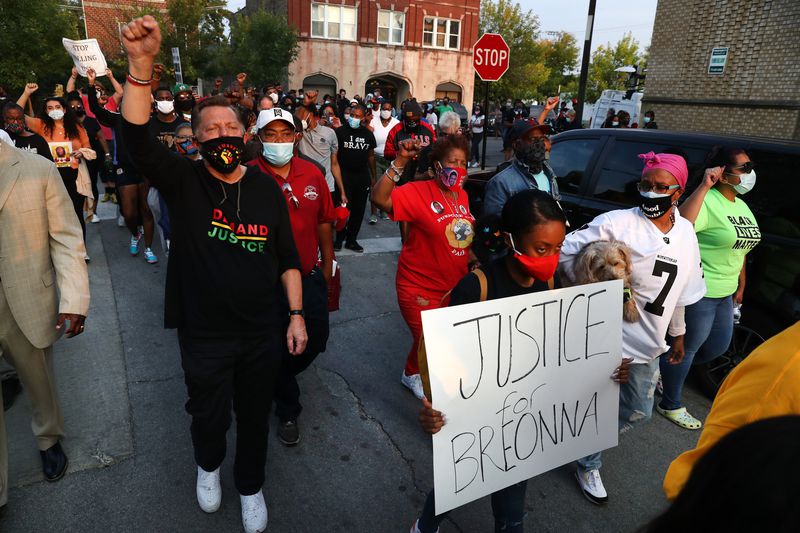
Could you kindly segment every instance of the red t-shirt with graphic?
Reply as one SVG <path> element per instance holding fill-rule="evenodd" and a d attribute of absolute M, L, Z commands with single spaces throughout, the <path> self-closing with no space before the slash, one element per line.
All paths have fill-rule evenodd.
<path fill-rule="evenodd" d="M 394 189 L 391 196 L 393 208 L 392 219 L 398 222 L 407 222 L 409 226 L 408 235 L 401 252 L 398 265 L 397 282 L 443 293 L 451 290 L 468 271 L 469 251 L 474 235 L 474 218 L 470 212 L 467 193 L 461 188 L 456 201 L 446 196 L 433 179 L 411 182 Z"/>
<path fill-rule="evenodd" d="M 308 275 L 317 263 L 319 246 L 318 229 L 319 224 L 330 223 L 336 219 L 332 198 L 323 175 L 314 164 L 295 156 L 291 161 L 290 172 L 286 179 L 272 172 L 260 154 L 256 159 L 246 164 L 250 166 L 256 166 L 263 172 L 273 177 L 283 192 L 287 204 L 292 232 L 299 257 L 302 275 Z"/>

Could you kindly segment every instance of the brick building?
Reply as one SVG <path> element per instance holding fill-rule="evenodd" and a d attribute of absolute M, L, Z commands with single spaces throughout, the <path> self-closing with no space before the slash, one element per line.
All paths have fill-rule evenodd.
<path fill-rule="evenodd" d="M 800 140 L 800 4 L 798 0 L 659 0 L 650 49 L 643 110 L 654 110 L 660 128 L 773 137 Z M 716 61 L 712 64 L 712 49 Z"/>
<path fill-rule="evenodd" d="M 120 37 L 120 27 L 130 21 L 132 14 L 146 10 L 151 12 L 156 11 L 167 13 L 167 0 L 83 0 L 82 4 L 83 8 L 86 32 L 89 38 L 97 39 L 106 57 L 115 57 L 122 53 L 122 49 Z"/>
<path fill-rule="evenodd" d="M 244 15 L 261 8 L 286 16 L 289 22 L 299 30 L 300 50 L 298 58 L 289 67 L 288 87 L 316 88 L 323 93 L 334 94 L 343 87 L 349 96 L 367 94 L 378 88 L 396 104 L 412 94 L 419 102 L 446 96 L 469 105 L 473 98 L 472 46 L 478 38 L 479 26 L 480 0 L 451 0 L 444 2 L 425 0 L 247 0 L 246 6 L 239 12 Z"/>

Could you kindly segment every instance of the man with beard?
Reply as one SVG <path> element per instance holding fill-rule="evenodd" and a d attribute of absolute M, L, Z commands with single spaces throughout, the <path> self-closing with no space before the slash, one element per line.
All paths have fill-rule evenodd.
<path fill-rule="evenodd" d="M 217 512 L 221 503 L 220 467 L 226 456 L 226 434 L 232 422 L 231 409 L 236 414 L 236 447 L 233 478 L 240 497 L 243 528 L 248 533 L 266 530 L 268 519 L 262 487 L 265 477 L 270 408 L 285 349 L 294 357 L 305 352 L 307 340 L 302 302 L 300 263 L 293 239 L 286 202 L 276 182 L 256 168 L 241 165 L 245 127 L 238 113 L 224 97 L 206 99 L 193 110 L 192 127 L 203 160 L 192 161 L 166 148 L 151 135 L 147 127 L 150 116 L 150 80 L 155 59 L 161 48 L 161 32 L 155 18 L 146 15 L 123 27 L 121 34 L 129 65 L 122 109 L 124 137 L 135 165 L 163 195 L 170 212 L 173 235 L 167 274 L 165 305 L 165 327 L 177 329 L 188 399 L 186 409 L 192 418 L 191 433 L 197 467 L 196 495 L 200 508 L 207 513 Z M 288 327 L 283 330 L 277 308 L 281 284 L 288 303 Z"/>
<path fill-rule="evenodd" d="M 495 215 L 499 216 L 507 200 L 520 191 L 528 189 L 539 189 L 549 194 L 555 199 L 559 199 L 558 188 L 554 175 L 545 162 L 548 142 L 544 135 L 550 134 L 550 127 L 546 125 L 539 125 L 537 121 L 532 119 L 516 120 L 508 134 L 514 154 L 514 157 L 509 165 L 490 180 L 486 187 L 483 210 L 483 215 Z"/>

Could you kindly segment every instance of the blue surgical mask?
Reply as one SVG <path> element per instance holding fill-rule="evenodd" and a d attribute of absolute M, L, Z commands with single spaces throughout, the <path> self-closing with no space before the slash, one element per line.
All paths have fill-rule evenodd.
<path fill-rule="evenodd" d="M 643 123 L 649 123 L 651 121 L 650 117 L 644 117 L 643 121 L 645 122 Z"/>
<path fill-rule="evenodd" d="M 361 127 L 361 120 L 357 118 L 350 116 L 347 118 L 349 126 L 354 129 L 357 129 Z"/>
<path fill-rule="evenodd" d="M 294 143 L 274 143 L 262 142 L 262 153 L 264 158 L 272 165 L 278 167 L 283 167 L 290 161 L 293 155 L 294 147 Z"/>

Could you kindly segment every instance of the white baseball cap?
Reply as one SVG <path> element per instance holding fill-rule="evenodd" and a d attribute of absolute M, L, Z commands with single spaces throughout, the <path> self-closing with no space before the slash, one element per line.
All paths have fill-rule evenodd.
<path fill-rule="evenodd" d="M 256 125 L 257 130 L 260 130 L 270 123 L 276 120 L 283 121 L 291 126 L 293 130 L 295 129 L 294 118 L 290 112 L 276 107 L 271 109 L 263 110 L 258 114 Z"/>

